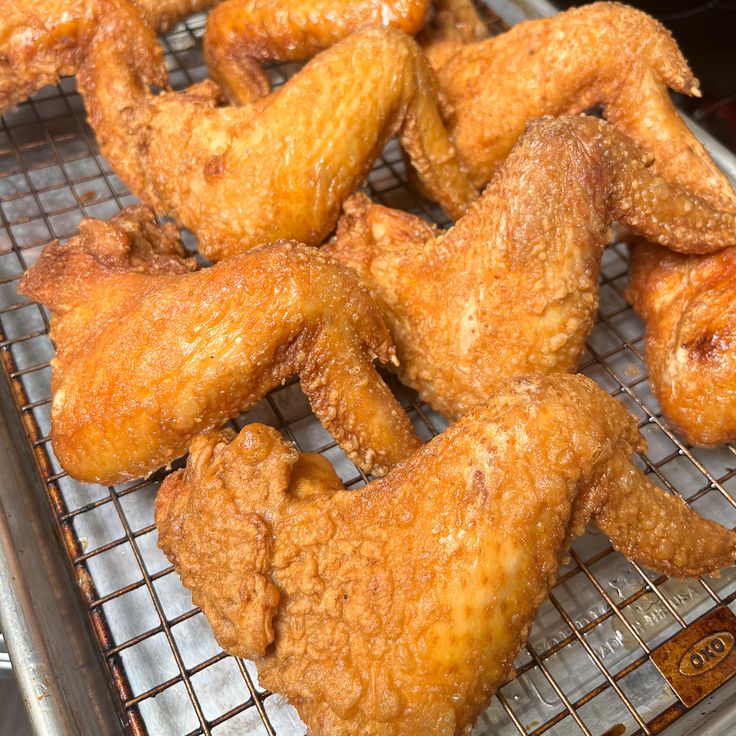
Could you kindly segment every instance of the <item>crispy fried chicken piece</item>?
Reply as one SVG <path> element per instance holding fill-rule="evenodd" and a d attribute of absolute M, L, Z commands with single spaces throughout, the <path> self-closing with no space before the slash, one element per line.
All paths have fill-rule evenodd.
<path fill-rule="evenodd" d="M 533 122 L 476 204 L 451 230 L 441 233 L 416 216 L 375 205 L 361 194 L 348 201 L 334 241 L 326 250 L 359 273 L 381 308 L 397 348 L 400 361 L 399 376 L 437 410 L 455 419 L 483 400 L 506 378 L 531 371 L 564 372 L 575 370 L 592 326 L 597 306 L 599 263 L 613 219 L 631 224 L 651 238 L 683 250 L 708 250 L 736 240 L 736 213 L 715 213 L 701 200 L 665 182 L 645 167 L 646 155 L 630 140 L 607 122 L 583 115 Z"/>
<path fill-rule="evenodd" d="M 683 122 L 670 100 L 667 88 L 689 95 L 700 95 L 698 84 L 671 35 L 660 23 L 641 11 L 616 3 L 601 2 L 564 12 L 551 18 L 522 22 L 504 34 L 474 44 L 436 43 L 426 48 L 430 62 L 437 73 L 440 87 L 454 113 L 447 122 L 453 138 L 477 186 L 485 185 L 514 145 L 529 120 L 542 116 L 577 113 L 602 104 L 605 118 L 653 152 L 657 174 L 703 196 L 710 191 L 720 204 L 736 205 L 736 197 L 728 181 Z"/>
<path fill-rule="evenodd" d="M 52 310 L 51 334 L 58 351 L 52 363 L 52 445 L 61 464 L 75 479 L 110 484 L 144 475 L 182 455 L 195 433 L 219 426 L 247 409 L 293 374 L 298 374 L 315 413 L 357 464 L 378 474 L 405 457 L 420 444 L 407 417 L 374 368 L 371 359 L 373 352 L 384 362 L 395 360 L 392 343 L 377 309 L 355 276 L 327 256 L 297 243 L 275 243 L 194 274 L 194 259 L 184 258 L 177 230 L 172 224 L 157 226 L 149 209 L 137 206 L 110 221 L 83 220 L 79 236 L 66 245 L 51 243 L 20 283 L 19 291 Z"/>
<path fill-rule="evenodd" d="M 173 215 L 199 237 L 201 253 L 216 260 L 283 237 L 317 246 L 334 227 L 343 201 L 360 185 L 389 138 L 397 132 L 422 180 L 451 216 L 459 216 L 478 194 L 468 182 L 436 109 L 433 75 L 416 43 L 395 31 L 377 28 L 360 31 L 317 57 L 281 89 L 249 106 L 218 108 L 213 83 L 203 83 L 187 93 L 150 94 L 142 81 L 160 81 L 163 68 L 153 57 L 154 49 L 140 24 L 111 21 L 106 30 L 99 30 L 78 79 L 87 103 L 91 121 L 105 156 L 134 192 L 160 212 Z"/>
<path fill-rule="evenodd" d="M 75 74 L 102 19 L 112 13 L 141 11 L 147 23 L 157 30 L 165 30 L 185 16 L 212 5 L 216 0 L 134 0 L 133 5 L 124 0 L 6 0 L 0 14 L 0 114 L 22 101 L 45 85 L 58 83 L 60 77 Z"/>
<path fill-rule="evenodd" d="M 710 256 L 683 256 L 642 240 L 632 241 L 630 252 L 630 284 L 626 295 L 646 324 L 645 350 L 650 383 L 664 414 L 691 444 L 710 446 L 736 440 L 736 248 L 729 248 Z"/>
<path fill-rule="evenodd" d="M 314 736 L 398 736 L 467 734 L 497 688 L 513 673 L 513 659 L 530 632 L 535 611 L 547 594 L 570 543 L 593 520 L 623 554 L 663 573 L 685 576 L 713 572 L 736 561 L 736 534 L 700 517 L 683 502 L 650 483 L 629 459 L 644 444 L 633 420 L 618 403 L 583 376 L 535 375 L 514 380 L 380 481 L 346 493 L 326 468 L 319 468 L 305 496 L 305 474 L 320 461 L 297 454 L 271 427 L 248 425 L 236 437 L 229 431 L 201 435 L 192 443 L 187 469 L 166 477 L 155 503 L 159 542 L 206 615 L 221 646 L 236 655 L 257 660 L 260 684 L 288 697 Z"/>

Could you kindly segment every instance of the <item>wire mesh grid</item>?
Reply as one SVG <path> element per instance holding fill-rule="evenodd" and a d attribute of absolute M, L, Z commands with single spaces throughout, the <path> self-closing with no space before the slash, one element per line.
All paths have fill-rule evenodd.
<path fill-rule="evenodd" d="M 57 464 L 50 445 L 50 361 L 53 355 L 45 311 L 16 294 L 16 282 L 49 240 L 74 235 L 83 216 L 108 218 L 135 200 L 99 154 L 72 79 L 65 79 L 5 116 L 0 126 L 0 356 L 23 424 L 47 487 L 47 495 L 128 731 L 134 734 L 303 734 L 297 714 L 283 699 L 260 688 L 253 664 L 228 655 L 219 648 L 205 620 L 156 544 L 152 502 L 164 471 L 144 480 L 109 488 L 72 481 Z M 604 536 L 593 531 L 576 541 L 554 590 L 540 610 L 528 643 L 517 659 L 517 678 L 503 686 L 473 734 L 655 734 L 686 710 L 648 658 L 653 648 L 720 603 L 736 608 L 736 573 L 682 582 L 656 575 L 616 554 Z M 683 445 L 668 428 L 649 389 L 642 353 L 643 327 L 623 297 L 627 276 L 626 249 L 614 244 L 603 255 L 599 317 L 580 368 L 635 414 L 650 448 L 638 461 L 654 482 L 683 497 L 703 515 L 736 526 L 736 447 L 702 450 Z M 303 451 L 320 452 L 330 460 L 349 488 L 367 481 L 319 425 L 295 381 L 271 393 L 236 424 L 258 421 L 273 425 Z M 366 190 L 381 203 L 422 214 L 443 226 L 447 223 L 439 209 L 415 196 L 406 184 L 401 153 L 395 141 L 389 144 L 370 175 Z M 172 86 L 180 88 L 206 77 L 200 42 L 206 18 L 198 15 L 164 38 Z M 447 423 L 389 376 L 388 381 L 406 407 L 419 434 L 427 439 L 443 430 Z M 299 66 L 285 63 L 269 69 L 274 86 L 283 83 Z M 489 19 L 495 33 L 504 27 L 498 19 Z"/>

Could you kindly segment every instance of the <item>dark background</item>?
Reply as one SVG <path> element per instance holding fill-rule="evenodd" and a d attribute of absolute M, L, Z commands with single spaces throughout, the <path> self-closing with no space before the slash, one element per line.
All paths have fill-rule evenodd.
<path fill-rule="evenodd" d="M 679 0 L 644 0 L 627 3 L 645 11 L 657 18 L 671 31 L 701 84 L 702 97 L 697 99 L 676 95 L 677 104 L 732 150 L 736 152 L 736 0 L 713 0 L 706 2 Z M 582 2 L 556 1 L 556 5 L 562 8 L 586 4 Z"/>

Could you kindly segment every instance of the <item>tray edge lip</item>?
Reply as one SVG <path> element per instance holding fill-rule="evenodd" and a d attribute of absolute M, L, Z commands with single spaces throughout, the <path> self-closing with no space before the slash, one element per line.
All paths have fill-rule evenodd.
<path fill-rule="evenodd" d="M 54 528 L 42 480 L 23 434 L 22 424 L 11 396 L 7 374 L 4 367 L 0 371 L 0 480 L 0 623 L 21 694 L 35 734 L 39 736 L 60 736 L 68 734 L 83 736 L 117 736 L 125 733 L 121 716 L 116 707 L 109 679 L 105 674 L 101 655 L 94 645 L 94 633 L 84 611 L 66 561 L 67 554 Z"/>

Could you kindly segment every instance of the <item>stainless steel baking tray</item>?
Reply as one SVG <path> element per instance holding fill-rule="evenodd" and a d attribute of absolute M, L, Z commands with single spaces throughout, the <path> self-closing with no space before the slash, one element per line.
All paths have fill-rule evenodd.
<path fill-rule="evenodd" d="M 83 215 L 107 218 L 134 200 L 99 154 L 71 78 L 46 89 L 3 119 L 0 128 L 0 355 L 4 375 L 0 383 L 0 620 L 35 728 L 39 734 L 304 734 L 295 711 L 281 697 L 260 690 L 253 665 L 222 653 L 202 615 L 157 546 L 152 503 L 162 476 L 110 488 L 77 483 L 62 473 L 49 444 L 49 361 L 53 354 L 45 311 L 17 295 L 16 282 L 50 239 L 73 236 Z M 732 570 L 720 577 L 680 582 L 658 577 L 615 553 L 604 536 L 593 532 L 578 540 L 549 600 L 541 608 L 529 642 L 518 658 L 518 677 L 503 687 L 474 730 L 474 734 L 596 734 L 671 733 L 732 734 L 734 680 L 688 712 L 649 658 L 650 651 L 721 604 L 736 609 L 736 573 Z M 736 526 L 736 448 L 701 450 L 682 445 L 668 429 L 649 390 L 642 354 L 642 326 L 622 296 L 628 272 L 624 247 L 615 244 L 605 252 L 602 269 L 599 317 L 581 368 L 637 416 L 650 449 L 639 461 L 655 482 L 684 497 L 703 514 Z M 292 383 L 272 393 L 238 422 L 260 421 L 275 425 L 302 450 L 325 453 L 351 488 L 366 482 L 313 417 L 297 385 Z M 392 141 L 372 171 L 367 189 L 378 200 L 446 224 L 438 209 L 419 199 L 406 185 L 400 150 Z M 207 76 L 199 44 L 206 18 L 197 15 L 165 37 L 172 83 L 179 88 Z M 421 435 L 428 438 L 444 429 L 445 421 L 393 382 Z M 545 3 L 500 1 L 496 10 L 511 22 L 551 10 Z M 736 173 L 733 157 L 715 144 L 713 150 L 723 167 Z M 294 72 L 295 64 L 270 69 L 275 85 Z M 504 25 L 496 18 L 491 25 L 498 32 Z"/>

